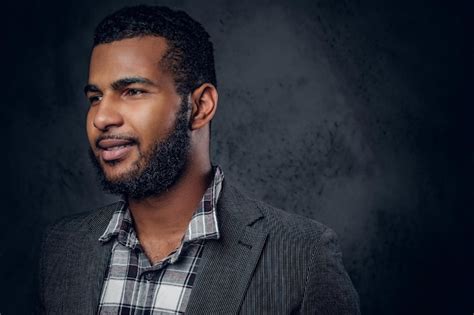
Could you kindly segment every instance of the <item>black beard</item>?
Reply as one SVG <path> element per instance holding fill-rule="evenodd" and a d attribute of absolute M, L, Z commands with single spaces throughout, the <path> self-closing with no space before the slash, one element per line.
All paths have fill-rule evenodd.
<path fill-rule="evenodd" d="M 132 170 L 113 180 L 108 180 L 98 159 L 94 154 L 91 148 L 89 148 L 89 153 L 92 163 L 96 169 L 100 181 L 104 190 L 109 193 L 121 195 L 127 199 L 132 199 L 139 200 L 153 196 L 158 196 L 174 185 L 182 176 L 187 166 L 190 142 L 188 112 L 189 107 L 186 99 L 183 99 L 180 110 L 177 114 L 174 128 L 166 139 L 156 142 L 150 150 L 140 155 L 139 159 L 133 166 Z"/>

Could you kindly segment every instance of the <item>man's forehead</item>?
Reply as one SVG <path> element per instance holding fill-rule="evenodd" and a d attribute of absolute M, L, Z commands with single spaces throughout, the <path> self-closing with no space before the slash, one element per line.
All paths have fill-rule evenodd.
<path fill-rule="evenodd" d="M 144 36 L 142 37 L 138 37 L 116 41 L 109 43 L 100 44 L 94 47 L 91 58 L 91 62 L 98 61 L 104 62 L 104 59 L 109 60 L 112 62 L 122 61 L 126 62 L 139 61 L 158 62 L 165 53 L 168 47 L 166 39 L 154 36 Z"/>
<path fill-rule="evenodd" d="M 94 81 L 100 78 L 108 77 L 111 79 L 122 77 L 133 77 L 137 76 L 146 77 L 154 77 L 161 74 L 159 64 L 168 47 L 165 39 L 161 37 L 151 36 L 142 36 L 98 45 L 93 49 L 90 62 L 89 75 L 89 82 Z"/>

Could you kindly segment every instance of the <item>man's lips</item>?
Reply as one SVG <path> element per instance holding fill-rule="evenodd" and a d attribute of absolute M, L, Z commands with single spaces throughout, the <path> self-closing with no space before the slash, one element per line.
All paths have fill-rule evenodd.
<path fill-rule="evenodd" d="M 97 146 L 100 150 L 100 154 L 103 160 L 107 162 L 123 159 L 132 149 L 136 142 L 132 140 L 128 139 L 120 139 L 108 138 L 97 141 Z"/>

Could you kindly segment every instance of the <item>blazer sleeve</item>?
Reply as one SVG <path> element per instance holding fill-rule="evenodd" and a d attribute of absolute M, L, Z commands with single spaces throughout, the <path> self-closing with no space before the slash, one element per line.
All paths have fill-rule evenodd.
<path fill-rule="evenodd" d="M 322 234 L 319 241 L 312 254 L 307 276 L 303 301 L 300 310 L 302 314 L 329 314 L 333 315 L 342 314 L 360 314 L 359 299 L 358 295 L 343 265 L 341 252 L 338 243 L 336 234 L 331 229 L 327 228 Z"/>

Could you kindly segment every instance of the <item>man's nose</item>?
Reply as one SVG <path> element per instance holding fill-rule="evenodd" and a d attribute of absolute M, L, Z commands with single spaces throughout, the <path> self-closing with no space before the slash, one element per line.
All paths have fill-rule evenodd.
<path fill-rule="evenodd" d="M 103 97 L 100 103 L 97 107 L 97 110 L 94 117 L 93 122 L 94 127 L 102 131 L 106 131 L 112 127 L 120 127 L 123 123 L 123 118 L 118 109 L 118 104 L 114 101 L 112 96 L 103 96 Z"/>

